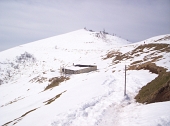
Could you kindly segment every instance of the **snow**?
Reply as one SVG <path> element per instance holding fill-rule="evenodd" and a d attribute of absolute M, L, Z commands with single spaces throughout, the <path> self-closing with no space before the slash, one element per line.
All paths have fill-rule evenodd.
<path fill-rule="evenodd" d="M 124 65 L 139 60 L 152 53 L 145 49 L 143 53 L 133 59 L 124 61 L 114 65 L 112 63 L 112 59 L 103 60 L 102 58 L 111 50 L 115 50 L 126 53 L 132 50 L 144 42 L 131 43 L 123 39 L 110 35 L 97 32 L 91 32 L 83 29 L 41 40 L 9 49 L 0 53 L 0 80 L 2 81 L 0 87 L 0 126 L 8 122 L 8 125 L 25 126 L 36 125 L 47 126 L 104 126 L 102 125 L 113 126 L 138 125 L 143 126 L 147 125 L 160 126 L 158 125 L 166 126 L 170 125 L 170 101 L 151 104 L 137 104 L 134 98 L 140 89 L 149 82 L 159 75 L 151 73 L 147 70 L 139 70 L 141 71 L 131 70 L 127 70 L 127 87 L 126 96 L 124 96 Z M 57 76 L 61 76 L 60 67 L 65 66 L 66 68 L 74 64 L 88 64 L 97 65 L 98 70 L 87 73 L 72 75 L 66 75 L 71 78 L 63 82 L 58 86 L 48 90 L 44 90 L 49 83 L 49 79 Z M 158 53 L 163 56 L 164 57 L 155 63 L 170 70 L 169 61 L 170 63 L 169 53 Z M 161 35 L 144 41 L 151 43 L 168 35 Z M 49 104 L 46 104 L 48 100 L 54 98 L 60 94 L 60 97 Z M 170 40 L 163 40 L 158 43 L 170 43 Z M 37 82 L 37 80 L 42 80 L 42 82 Z"/>
<path fill-rule="evenodd" d="M 104 116 L 102 123 L 98 126 L 109 125 L 115 125 L 122 126 L 127 125 L 134 126 L 138 125 L 143 126 L 148 126 L 146 125 L 153 126 L 169 126 L 170 124 L 169 117 L 170 107 L 169 109 L 170 103 L 170 102 L 163 102 L 161 103 L 156 103 L 145 105 L 137 104 L 133 103 L 129 104 L 125 103 L 126 106 L 121 106 L 123 107 L 119 109 L 117 115 L 116 114 L 115 118 L 109 118 L 108 114 L 109 115 L 113 115 L 113 114 L 115 111 L 114 107 L 112 106 L 107 110 L 106 115 L 108 116 Z"/>

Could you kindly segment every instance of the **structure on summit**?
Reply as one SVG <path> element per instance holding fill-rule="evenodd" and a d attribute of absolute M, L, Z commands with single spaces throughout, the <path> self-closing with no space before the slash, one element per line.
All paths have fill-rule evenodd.
<path fill-rule="evenodd" d="M 61 68 L 60 71 L 65 74 L 77 74 L 86 73 L 97 70 L 97 66 L 95 65 L 83 65 L 79 64 L 75 65 L 73 63 L 73 66 L 66 68 Z"/>

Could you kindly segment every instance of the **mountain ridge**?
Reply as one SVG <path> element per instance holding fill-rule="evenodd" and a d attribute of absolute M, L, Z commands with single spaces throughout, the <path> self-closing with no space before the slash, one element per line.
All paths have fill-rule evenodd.
<path fill-rule="evenodd" d="M 84 29 L 49 38 L 22 45 L 2 52 L 0 52 L 0 102 L 0 117 L 1 115 L 0 125 L 46 125 L 55 126 L 60 125 L 75 126 L 81 125 L 96 126 L 109 125 L 107 126 L 118 125 L 122 126 L 129 125 L 142 125 L 146 124 L 151 125 L 161 125 L 165 126 L 170 124 L 169 108 L 170 102 L 155 103 L 149 105 L 145 105 L 137 103 L 134 98 L 138 93 L 140 89 L 148 83 L 155 79 L 158 75 L 147 70 L 142 69 L 138 70 L 136 68 L 140 66 L 142 68 L 143 63 L 152 62 L 167 69 L 169 72 L 170 54 L 170 40 L 169 38 L 170 34 L 158 36 L 136 43 L 132 43 L 120 38 L 100 32 L 91 32 Z M 70 75 L 64 75 L 70 79 L 64 80 L 60 71 L 61 66 L 68 67 L 74 64 L 86 64 L 97 65 L 98 70 L 91 72 L 82 74 Z M 127 93 L 124 97 L 124 68 L 126 64 L 128 69 L 127 72 Z M 57 86 L 51 87 L 49 90 L 44 90 L 52 84 L 51 80 L 62 77 L 62 80 L 58 80 Z M 151 109 L 149 109 L 159 107 L 161 111 Z M 166 44 L 166 46 L 160 46 L 157 44 Z M 155 115 L 149 114 L 148 113 L 155 113 Z M 139 121 L 135 121 L 137 117 Z M 136 69 L 130 69 L 130 67 L 134 68 Z M 146 111 L 146 113 L 141 111 Z"/>

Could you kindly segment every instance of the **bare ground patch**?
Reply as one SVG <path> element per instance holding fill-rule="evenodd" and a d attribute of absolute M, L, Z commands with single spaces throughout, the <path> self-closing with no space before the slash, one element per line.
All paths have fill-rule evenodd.
<path fill-rule="evenodd" d="M 122 54 L 122 53 L 117 50 L 113 50 L 109 52 L 108 52 L 106 56 L 106 57 L 103 58 L 103 60 L 104 60 L 118 56 Z"/>
<path fill-rule="evenodd" d="M 148 70 L 153 73 L 158 74 L 165 73 L 166 71 L 167 70 L 163 67 L 156 66 L 156 64 L 151 62 L 146 62 L 142 64 L 140 61 L 141 64 L 134 64 L 136 65 L 133 64 L 129 65 L 128 70 L 142 70 L 140 69 Z"/>
<path fill-rule="evenodd" d="M 67 91 L 65 91 L 61 93 L 50 99 L 42 103 L 47 103 L 44 105 L 49 105 L 50 104 L 56 100 L 58 98 L 65 92 Z"/>
<path fill-rule="evenodd" d="M 64 81 L 69 80 L 69 77 L 66 77 L 62 76 L 60 77 L 56 77 L 49 79 L 49 82 L 51 82 L 44 90 L 44 91 L 55 87 L 59 85 L 60 83 Z"/>
<path fill-rule="evenodd" d="M 148 70 L 153 73 L 158 74 L 158 77 L 157 77 L 141 89 L 138 94 L 135 98 L 137 102 L 144 103 L 151 103 L 156 102 L 169 101 L 170 99 L 170 72 L 167 72 L 167 68 L 166 70 L 165 68 L 160 66 L 156 66 L 156 65 L 154 62 L 161 60 L 163 57 L 162 52 L 166 53 L 170 53 L 170 44 L 165 44 L 153 43 L 149 43 L 151 44 L 146 44 L 140 45 L 131 51 L 128 52 L 124 54 L 112 51 L 109 52 L 104 59 L 112 58 L 113 60 L 112 59 L 113 64 L 117 64 L 121 62 L 122 61 L 130 60 L 131 61 L 133 60 L 134 62 L 133 62 L 128 66 L 128 70 L 142 70 L 140 69 Z M 146 54 L 140 60 L 136 60 L 135 62 L 134 57 L 135 58 L 141 55 L 142 54 Z M 156 41 L 168 40 L 170 39 L 170 35 L 166 37 Z"/>
<path fill-rule="evenodd" d="M 112 62 L 115 64 L 119 63 L 123 60 L 134 59 L 136 57 L 140 56 L 140 55 L 145 53 L 147 55 L 142 59 L 134 62 L 138 62 L 138 63 L 144 61 L 148 61 L 148 60 L 152 62 L 154 62 L 161 59 L 164 56 L 159 55 L 159 53 L 164 52 L 165 52 L 169 53 L 170 51 L 170 44 L 159 44 L 151 43 L 149 44 L 144 44 L 137 47 L 135 49 L 124 54 L 120 52 L 117 50 L 118 51 L 113 50 L 107 53 L 105 58 L 102 59 L 104 60 L 110 58 L 114 59 L 113 60 Z M 153 51 L 154 52 L 150 53 L 149 52 Z M 136 63 L 132 63 L 134 64 Z"/>
<path fill-rule="evenodd" d="M 35 77 L 28 82 L 32 82 L 33 84 L 33 82 L 38 83 L 42 83 L 47 81 L 47 78 L 45 77 L 37 76 Z"/>
<path fill-rule="evenodd" d="M 142 87 L 141 89 L 135 98 L 137 102 L 144 103 L 148 103 L 146 104 L 157 102 L 169 101 L 170 99 L 170 72 L 166 72 L 167 69 L 164 68 L 159 66 L 156 66 L 156 64 L 151 62 L 148 62 L 138 65 L 135 66 L 133 65 L 128 68 L 130 70 L 142 70 L 140 69 L 148 70 L 153 73 L 158 74 L 158 77 L 157 77 L 146 85 L 147 86 Z"/>
<path fill-rule="evenodd" d="M 1 107 L 3 107 L 14 103 L 20 100 L 25 99 L 23 98 L 20 97 L 16 98 L 13 100 L 9 102 L 4 105 L 0 106 Z"/>
<path fill-rule="evenodd" d="M 25 116 L 38 109 L 39 108 L 34 108 L 36 109 L 33 109 L 25 113 L 19 117 L 2 125 L 2 126 L 15 125 L 16 124 L 24 118 Z M 42 103 L 45 103 L 45 105 L 49 105 L 50 104 L 56 100 L 58 98 L 65 92 L 67 91 L 65 91 L 63 92 L 48 100 Z"/>
<path fill-rule="evenodd" d="M 29 111 L 22 115 L 21 116 L 21 117 L 15 119 L 4 124 L 1 126 L 8 126 L 10 124 L 15 125 L 16 124 L 24 118 L 22 117 L 24 117 L 28 114 L 36 110 L 37 109 L 39 108 L 34 108 L 36 109 L 33 109 Z"/>
<path fill-rule="evenodd" d="M 150 82 L 140 90 L 138 94 L 135 98 L 137 102 L 144 103 L 152 103 L 157 102 L 170 101 L 170 72 L 166 72 L 162 74 L 161 74 L 153 80 Z"/>
<path fill-rule="evenodd" d="M 154 41 L 157 42 L 164 40 L 170 40 L 170 36 L 168 35 L 160 39 Z"/>

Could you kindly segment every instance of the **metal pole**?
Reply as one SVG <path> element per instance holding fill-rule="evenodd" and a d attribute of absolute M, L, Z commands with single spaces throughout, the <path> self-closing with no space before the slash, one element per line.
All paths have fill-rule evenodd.
<path fill-rule="evenodd" d="M 124 97 L 126 94 L 126 64 L 125 66 L 125 82 L 124 93 Z"/>

